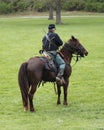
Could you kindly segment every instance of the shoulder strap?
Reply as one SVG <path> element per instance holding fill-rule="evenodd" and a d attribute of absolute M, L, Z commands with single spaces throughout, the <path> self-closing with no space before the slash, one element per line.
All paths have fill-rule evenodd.
<path fill-rule="evenodd" d="M 50 43 L 51 41 L 49 37 L 47 33 L 46 36 L 46 38 Z"/>

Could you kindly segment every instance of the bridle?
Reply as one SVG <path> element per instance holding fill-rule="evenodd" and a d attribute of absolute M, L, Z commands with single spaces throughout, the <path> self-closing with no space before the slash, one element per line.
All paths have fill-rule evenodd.
<path fill-rule="evenodd" d="M 79 61 L 79 59 L 81 59 L 81 56 L 77 54 L 77 55 L 72 55 L 72 57 L 75 62 L 74 66 Z M 74 58 L 74 57 L 76 57 Z M 75 58 L 76 58 L 76 59 Z"/>
<path fill-rule="evenodd" d="M 81 56 L 77 53 L 83 49 L 83 47 L 81 45 L 80 47 L 76 46 L 76 47 L 71 45 L 70 43 L 65 43 L 63 47 L 64 50 L 64 48 L 72 53 L 72 57 L 75 61 L 75 65 L 79 60 L 80 58 L 81 60 Z M 75 60 L 75 58 L 76 58 L 76 59 Z"/>

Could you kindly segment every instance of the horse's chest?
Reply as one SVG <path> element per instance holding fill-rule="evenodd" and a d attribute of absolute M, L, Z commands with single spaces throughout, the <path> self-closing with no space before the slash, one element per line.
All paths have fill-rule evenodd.
<path fill-rule="evenodd" d="M 67 65 L 65 69 L 65 73 L 63 74 L 67 77 L 71 77 L 70 76 L 72 72 L 72 69 L 70 65 Z"/>

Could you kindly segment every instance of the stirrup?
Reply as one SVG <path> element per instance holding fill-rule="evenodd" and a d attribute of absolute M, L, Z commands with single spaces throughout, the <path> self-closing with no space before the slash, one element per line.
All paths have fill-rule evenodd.
<path fill-rule="evenodd" d="M 61 78 L 57 76 L 56 78 L 56 82 L 60 83 L 61 85 L 66 83 L 65 82 L 65 81 L 63 77 L 61 77 Z"/>
<path fill-rule="evenodd" d="M 57 82 L 61 81 L 61 77 L 60 79 L 57 75 L 56 80 Z"/>

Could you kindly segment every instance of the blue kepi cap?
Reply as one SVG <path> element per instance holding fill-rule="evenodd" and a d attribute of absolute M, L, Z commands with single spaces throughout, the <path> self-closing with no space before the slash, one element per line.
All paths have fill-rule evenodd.
<path fill-rule="evenodd" d="M 50 24 L 48 27 L 48 29 L 52 29 L 56 27 L 55 26 L 54 24 Z"/>

